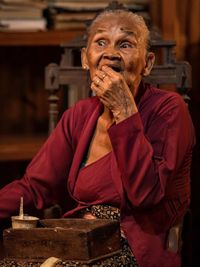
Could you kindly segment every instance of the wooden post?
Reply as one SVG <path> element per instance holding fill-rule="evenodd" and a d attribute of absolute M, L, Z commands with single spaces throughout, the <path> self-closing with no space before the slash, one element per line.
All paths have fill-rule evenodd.
<path fill-rule="evenodd" d="M 173 40 L 176 42 L 176 46 L 175 50 L 176 54 L 176 58 L 179 60 L 183 60 L 185 57 L 186 35 L 186 29 L 188 26 L 188 18 L 187 16 L 188 12 L 188 8 L 192 8 L 191 7 L 186 0 L 150 0 L 150 9 L 152 24 L 157 26 L 160 30 L 163 40 Z"/>
<path fill-rule="evenodd" d="M 49 102 L 49 134 L 53 131 L 57 123 L 58 117 L 58 102 L 59 98 L 57 95 L 57 93 L 59 89 L 59 84 L 58 80 L 59 78 L 58 71 L 59 67 L 57 64 L 53 63 L 52 63 L 48 65 L 45 70 L 45 89 L 48 90 L 49 94 L 48 100 Z"/>
<path fill-rule="evenodd" d="M 152 24 L 157 26 L 160 30 L 162 34 L 162 38 L 165 40 L 175 40 L 175 31 L 176 11 L 176 0 L 150 0 L 150 10 L 152 22 Z"/>
<path fill-rule="evenodd" d="M 175 30 L 177 17 L 176 14 L 176 1 L 174 0 L 161 0 L 162 4 L 161 5 L 161 19 L 162 35 L 164 40 L 176 40 Z"/>

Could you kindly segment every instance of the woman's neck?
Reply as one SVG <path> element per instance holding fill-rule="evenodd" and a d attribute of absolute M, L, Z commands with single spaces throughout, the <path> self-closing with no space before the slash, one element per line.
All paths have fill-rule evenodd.
<path fill-rule="evenodd" d="M 111 112 L 108 108 L 104 106 L 104 110 L 102 114 L 99 118 L 99 120 L 98 120 L 100 125 L 103 124 L 105 128 L 106 129 L 107 129 L 113 124 L 114 120 L 113 114 Z"/>

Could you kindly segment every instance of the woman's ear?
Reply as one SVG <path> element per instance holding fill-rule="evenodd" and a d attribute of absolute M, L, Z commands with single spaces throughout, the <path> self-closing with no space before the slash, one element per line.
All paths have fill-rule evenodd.
<path fill-rule="evenodd" d="M 142 74 L 144 75 L 142 76 L 148 76 L 150 73 L 153 67 L 155 59 L 155 54 L 152 52 L 148 52 L 146 58 L 146 64 Z"/>
<path fill-rule="evenodd" d="M 86 70 L 90 69 L 89 68 L 87 58 L 86 52 L 86 48 L 84 48 L 86 47 L 82 48 L 81 53 L 81 58 L 82 68 Z"/>

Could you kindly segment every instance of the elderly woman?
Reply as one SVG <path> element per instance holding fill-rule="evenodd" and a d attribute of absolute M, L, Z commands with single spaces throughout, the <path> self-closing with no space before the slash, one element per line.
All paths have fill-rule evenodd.
<path fill-rule="evenodd" d="M 87 46 L 82 51 L 82 62 L 83 68 L 89 70 L 91 79 L 91 88 L 95 96 L 79 102 L 65 112 L 54 131 L 29 165 L 23 178 L 8 185 L 0 191 L 0 219 L 7 218 L 15 214 L 18 209 L 20 196 L 24 197 L 25 210 L 29 213 L 36 210 L 40 211 L 56 202 L 63 207 L 63 217 L 104 218 L 109 218 L 110 214 L 114 214 L 114 218 L 119 218 L 124 242 L 123 246 L 126 256 L 118 265 L 100 264 L 102 266 L 180 267 L 180 254 L 168 250 L 167 241 L 170 228 L 180 222 L 189 206 L 190 198 L 190 170 L 192 150 L 194 143 L 194 131 L 187 107 L 181 97 L 177 94 L 160 90 L 142 82 L 142 77 L 150 73 L 154 60 L 154 54 L 147 51 L 149 32 L 142 18 L 135 14 L 124 10 L 108 10 L 99 14 L 93 21 L 88 30 L 88 37 Z"/>

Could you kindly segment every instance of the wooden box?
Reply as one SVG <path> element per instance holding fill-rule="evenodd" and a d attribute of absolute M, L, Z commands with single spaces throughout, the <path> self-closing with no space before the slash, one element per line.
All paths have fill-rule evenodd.
<path fill-rule="evenodd" d="M 60 258 L 64 260 L 76 260 L 81 262 L 90 263 L 96 260 L 104 258 L 115 254 L 119 252 L 121 248 L 120 241 L 120 231 L 119 222 L 115 221 L 98 219 L 96 220 L 74 219 L 47 219 L 41 220 L 41 224 L 45 227 L 29 229 L 6 229 L 3 233 L 3 240 L 6 256 L 6 257 L 16 259 L 23 259 L 40 261 L 52 256 Z"/>

